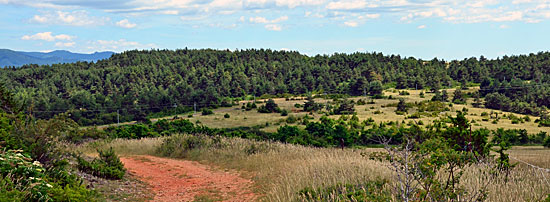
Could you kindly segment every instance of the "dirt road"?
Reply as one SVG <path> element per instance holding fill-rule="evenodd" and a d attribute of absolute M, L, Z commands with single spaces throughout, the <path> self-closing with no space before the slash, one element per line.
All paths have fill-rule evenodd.
<path fill-rule="evenodd" d="M 252 181 L 238 176 L 238 174 L 219 170 L 215 170 L 208 166 L 193 161 L 179 160 L 149 156 L 131 156 L 129 157 L 121 157 L 121 160 L 129 172 L 137 178 L 149 184 L 152 191 L 155 195 L 154 201 L 164 201 L 168 202 L 185 201 L 253 201 L 258 197 L 251 191 Z"/>

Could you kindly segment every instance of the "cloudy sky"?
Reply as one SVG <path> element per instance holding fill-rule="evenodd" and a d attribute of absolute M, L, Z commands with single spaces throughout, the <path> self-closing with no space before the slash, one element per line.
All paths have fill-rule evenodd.
<path fill-rule="evenodd" d="M 482 55 L 493 58 L 504 55 L 519 54 L 550 50 L 550 0 L 514 0 L 508 1 L 486 0 L 277 0 L 0 0 L 0 36 L 1 48 L 26 51 L 46 51 L 62 49 L 77 52 L 113 51 L 118 52 L 131 49 L 150 49 L 205 48 L 226 49 L 267 48 L 279 50 L 295 50 L 310 55 L 340 52 L 379 52 L 430 59 L 434 57 L 449 59 L 459 59 Z"/>

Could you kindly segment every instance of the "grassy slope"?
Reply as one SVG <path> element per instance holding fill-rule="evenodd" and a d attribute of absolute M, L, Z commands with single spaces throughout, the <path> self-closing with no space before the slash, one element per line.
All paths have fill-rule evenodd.
<path fill-rule="evenodd" d="M 392 179 L 390 172 L 383 163 L 370 160 L 360 154 L 381 150 L 372 148 L 358 149 L 313 148 L 279 143 L 259 142 L 241 139 L 226 139 L 222 139 L 226 146 L 221 148 L 210 148 L 190 151 L 189 159 L 216 166 L 221 169 L 235 169 L 241 171 L 245 177 L 252 179 L 256 185 L 256 191 L 264 196 L 264 201 L 294 201 L 298 190 L 308 186 L 319 187 L 333 185 L 339 183 L 358 183 L 379 178 Z M 544 179 L 550 179 L 550 173 L 543 173 L 521 164 L 512 171 L 508 182 L 501 180 L 492 181 L 487 187 L 489 192 L 488 201 L 531 201 L 540 199 L 550 192 L 550 187 Z M 96 147 L 113 147 L 120 155 L 132 155 L 143 154 L 156 155 L 154 148 L 160 145 L 162 139 L 123 140 L 119 139 L 101 144 L 90 144 L 80 147 L 79 150 L 89 153 Z M 515 157 L 542 167 L 550 168 L 550 150 L 539 147 L 514 147 L 510 152 L 511 156 Z M 463 184 L 468 190 L 478 189 L 486 185 L 479 182 L 479 173 L 476 169 L 466 170 Z M 258 153 L 250 155 L 246 152 L 253 145 L 263 148 Z"/>
<path fill-rule="evenodd" d="M 256 110 L 246 111 L 241 110 L 239 106 L 227 108 L 221 108 L 214 110 L 214 115 L 203 116 L 198 113 L 188 119 L 195 123 L 197 120 L 208 127 L 223 128 L 245 126 L 256 126 L 267 122 L 272 124 L 262 130 L 269 132 L 275 132 L 279 126 L 275 124 L 281 119 L 286 118 L 277 113 L 266 114 L 258 113 Z M 550 128 L 546 127 L 538 127 L 538 124 L 533 121 L 539 117 L 529 116 L 532 121 L 518 124 L 512 124 L 510 119 L 505 118 L 501 118 L 498 124 L 491 123 L 492 119 L 486 122 L 481 120 L 488 117 L 482 117 L 481 113 L 485 112 L 489 113 L 492 111 L 507 114 L 513 114 L 518 117 L 524 117 L 525 115 L 482 108 L 474 108 L 471 104 L 473 100 L 469 98 L 466 105 L 454 104 L 450 111 L 441 113 L 439 117 L 423 117 L 415 121 L 421 120 L 426 124 L 436 119 L 449 115 L 456 116 L 456 110 L 461 110 L 465 107 L 469 109 L 467 117 L 470 120 L 475 120 L 476 124 L 472 124 L 473 129 L 482 128 L 486 128 L 492 130 L 499 128 L 510 129 L 525 129 L 531 134 L 543 131 L 550 132 Z M 362 121 L 372 117 L 376 122 L 399 121 L 405 120 L 407 122 L 413 119 L 406 119 L 406 115 L 398 115 L 395 113 L 396 107 L 381 107 L 385 105 L 397 103 L 398 99 L 377 99 L 374 104 L 356 105 L 356 110 L 358 117 Z M 401 97 L 408 103 L 418 102 L 431 99 L 433 94 L 427 93 L 424 99 L 419 97 L 421 90 L 407 90 L 411 95 L 402 96 L 389 91 L 384 92 L 386 96 Z M 299 110 L 294 107 L 295 103 L 303 104 L 306 100 L 292 100 L 286 101 L 282 98 L 274 99 L 281 108 L 290 111 L 289 115 L 298 116 L 303 116 L 308 113 L 302 112 L 295 113 L 291 111 Z M 317 120 L 323 115 L 315 113 L 312 116 Z M 354 97 L 353 100 L 363 99 L 370 100 L 370 98 L 360 97 Z M 325 103 L 327 100 L 319 99 L 314 100 L 319 103 Z M 448 89 L 448 93 L 451 97 L 455 89 Z M 409 115 L 414 113 L 417 109 L 410 109 L 408 113 Z M 373 114 L 376 110 L 381 110 L 382 114 Z M 226 112 L 231 117 L 227 119 L 223 117 Z M 330 118 L 339 118 L 339 115 L 334 115 Z M 187 118 L 184 114 L 179 116 Z M 164 117 L 168 119 L 173 117 Z M 498 117 L 502 117 L 501 113 Z M 468 91 L 475 91 L 473 89 Z M 374 107 L 374 109 L 369 108 Z"/>

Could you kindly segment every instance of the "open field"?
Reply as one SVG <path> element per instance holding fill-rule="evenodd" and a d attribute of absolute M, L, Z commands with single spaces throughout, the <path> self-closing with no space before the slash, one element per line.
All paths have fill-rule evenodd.
<path fill-rule="evenodd" d="M 297 201 L 297 191 L 307 187 L 324 187 L 341 183 L 357 184 L 376 179 L 393 179 L 390 171 L 383 163 L 371 160 L 361 154 L 382 150 L 373 148 L 357 149 L 315 148 L 279 143 L 259 142 L 236 138 L 225 138 L 221 140 L 224 146 L 216 148 L 206 148 L 191 150 L 186 158 L 188 160 L 193 160 L 222 169 L 230 169 L 239 171 L 244 178 L 253 180 L 256 193 L 260 195 L 264 201 Z M 536 201 L 544 198 L 550 191 L 550 185 L 546 180 L 550 179 L 550 173 L 534 169 L 521 163 L 510 172 L 509 181 L 505 182 L 502 178 L 495 178 L 487 185 L 488 201 Z M 90 144 L 79 147 L 78 150 L 91 154 L 92 148 L 105 148 L 112 147 L 123 156 L 134 155 L 157 155 L 153 148 L 157 147 L 162 143 L 162 138 L 154 139 L 128 140 L 119 139 L 108 142 Z M 546 168 L 550 167 L 550 149 L 531 147 L 513 147 L 509 152 L 512 157 Z M 486 186 L 480 179 L 479 171 L 475 166 L 466 170 L 462 184 L 466 189 L 473 190 Z M 253 146 L 259 149 L 253 154 L 246 152 Z M 135 148 L 146 148 L 141 150 Z"/>
<path fill-rule="evenodd" d="M 476 108 L 472 106 L 473 99 L 469 98 L 466 104 L 453 104 L 449 111 L 443 112 L 436 117 L 429 117 L 423 116 L 413 121 L 421 121 L 426 124 L 430 123 L 434 120 L 455 115 L 457 110 L 462 110 L 465 106 L 468 110 L 468 114 L 466 117 L 471 121 L 476 121 L 472 125 L 472 129 L 485 128 L 490 130 L 494 130 L 498 128 L 511 129 L 525 129 L 530 134 L 538 133 L 543 131 L 550 132 L 550 128 L 546 127 L 538 127 L 538 124 L 533 122 L 539 117 L 483 108 Z M 281 124 L 287 124 L 283 121 L 286 117 L 282 116 L 278 113 L 258 113 L 256 109 L 246 111 L 241 109 L 242 104 L 252 101 L 241 101 L 238 106 L 214 109 L 214 114 L 203 116 L 198 112 L 189 118 L 184 114 L 178 116 L 188 119 L 194 123 L 198 122 L 209 127 L 220 128 L 230 128 L 232 127 L 266 125 L 262 130 L 269 132 L 275 132 Z M 406 115 L 399 115 L 395 113 L 396 107 L 386 107 L 387 105 L 396 104 L 399 99 L 374 99 L 375 104 L 355 105 L 355 110 L 360 121 L 366 120 L 371 118 L 376 122 L 386 122 L 390 121 L 407 122 L 414 120 L 406 117 L 416 112 L 416 108 L 410 109 Z M 280 108 L 288 111 L 290 116 L 302 117 L 309 113 L 300 111 L 304 108 L 295 108 L 295 104 L 304 104 L 307 100 L 286 100 L 283 98 L 275 98 L 274 100 Z M 425 99 L 419 96 L 423 90 L 407 90 L 411 95 L 401 95 L 391 90 L 385 90 L 384 95 L 396 98 L 404 98 L 407 103 L 422 102 L 420 101 L 430 100 L 433 94 L 429 93 L 425 93 Z M 531 121 L 517 124 L 512 124 L 511 120 L 501 117 L 511 114 L 520 117 L 528 116 Z M 491 119 L 487 116 L 480 116 L 484 112 L 489 114 L 492 112 L 499 113 L 500 120 L 496 123 L 492 123 L 493 119 Z M 317 121 L 323 114 L 321 113 L 312 113 L 308 115 Z M 349 99 L 356 101 L 360 99 L 370 101 L 371 97 L 353 97 Z M 320 98 L 316 98 L 314 102 L 321 103 L 326 103 L 330 101 Z M 448 89 L 448 93 L 451 97 L 455 89 Z M 338 119 L 341 115 L 332 115 L 331 118 Z M 477 88 L 473 88 L 464 92 L 473 92 Z M 224 114 L 229 114 L 231 118 L 224 118 Z M 162 119 L 171 119 L 173 116 L 161 118 Z M 153 119 L 154 122 L 159 119 Z M 257 100 L 263 102 L 264 100 Z M 257 104 L 259 106 L 264 104 Z"/>

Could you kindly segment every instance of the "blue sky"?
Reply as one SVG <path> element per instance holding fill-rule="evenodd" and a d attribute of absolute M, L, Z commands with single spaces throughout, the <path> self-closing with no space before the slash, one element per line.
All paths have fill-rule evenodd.
<path fill-rule="evenodd" d="M 483 56 L 493 58 L 505 55 L 515 55 L 550 50 L 550 0 L 515 0 L 509 1 L 487 0 L 470 1 L 460 0 L 0 0 L 0 37 L 3 48 L 25 51 L 48 51 L 60 49 L 86 53 L 108 50 L 118 52 L 133 49 L 152 49 L 203 48 L 226 49 L 268 48 L 278 50 L 294 50 L 310 55 L 340 52 L 378 52 L 428 59 L 435 57 L 447 59 L 458 59 Z"/>

